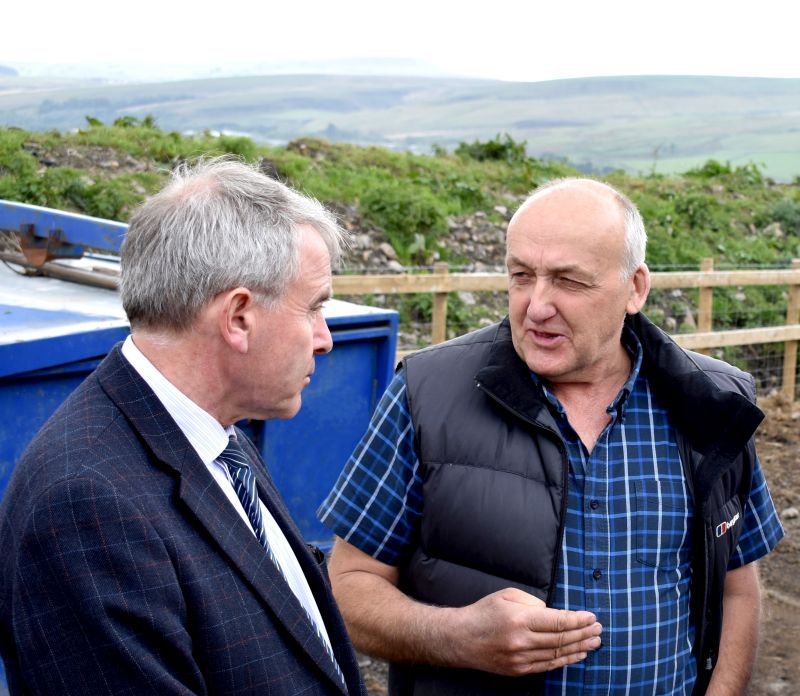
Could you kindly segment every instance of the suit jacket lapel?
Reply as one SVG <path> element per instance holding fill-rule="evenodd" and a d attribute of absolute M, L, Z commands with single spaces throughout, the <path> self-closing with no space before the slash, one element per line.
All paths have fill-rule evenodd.
<path fill-rule="evenodd" d="M 125 360 L 117 345 L 97 370 L 96 375 L 102 387 L 128 419 L 157 459 L 179 475 L 178 496 L 231 562 L 275 615 L 278 621 L 308 655 L 338 687 L 340 682 L 327 653 L 302 607 L 279 571 L 224 494 L 182 432 L 144 380 Z M 274 502 L 271 483 L 265 487 L 265 475 L 262 470 L 258 475 L 259 487 L 267 500 Z M 298 549 L 291 533 L 286 534 L 287 520 L 282 512 L 275 516 L 297 554 Z M 308 566 L 298 554 L 303 570 L 311 580 Z M 280 506 L 271 504 L 271 511 Z"/>

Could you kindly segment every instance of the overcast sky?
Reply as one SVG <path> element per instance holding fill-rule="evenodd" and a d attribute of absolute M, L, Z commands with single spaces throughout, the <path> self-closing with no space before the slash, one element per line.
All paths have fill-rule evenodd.
<path fill-rule="evenodd" d="M 133 64 L 144 66 L 213 65 L 339 60 L 349 58 L 390 57 L 420 60 L 446 73 L 510 80 L 534 81 L 570 77 L 629 74 L 685 74 L 800 77 L 799 3 L 773 0 L 660 0 L 516 0 L 448 1 L 426 0 L 345 0 L 265 1 L 225 0 L 213 3 L 146 0 L 113 3 L 108 0 L 16 0 L 3 3 L 0 64 L 42 63 Z"/>

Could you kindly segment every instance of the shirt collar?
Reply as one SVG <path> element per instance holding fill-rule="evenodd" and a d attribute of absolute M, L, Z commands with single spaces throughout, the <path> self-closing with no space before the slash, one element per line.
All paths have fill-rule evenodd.
<path fill-rule="evenodd" d="M 124 343 L 121 350 L 126 359 L 153 391 L 185 436 L 204 464 L 208 465 L 219 456 L 228 444 L 229 437 L 234 431 L 232 426 L 225 428 L 211 415 L 190 399 L 168 380 L 137 347 L 129 334 Z"/>

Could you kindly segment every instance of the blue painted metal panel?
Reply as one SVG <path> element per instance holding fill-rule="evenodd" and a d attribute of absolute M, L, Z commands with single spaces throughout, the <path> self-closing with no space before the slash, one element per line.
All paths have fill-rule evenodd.
<path fill-rule="evenodd" d="M 19 230 L 20 226 L 31 224 L 35 226 L 36 234 L 40 236 L 47 236 L 50 231 L 61 230 L 61 240 L 71 244 L 91 247 L 108 251 L 118 252 L 128 226 L 123 223 L 21 203 L 4 200 L 0 200 L 0 229 Z"/>
<path fill-rule="evenodd" d="M 71 363 L 84 360 L 89 357 L 104 356 L 115 343 L 124 339 L 129 332 L 127 321 L 121 320 L 108 320 L 103 327 L 99 322 L 97 328 L 87 330 L 79 324 L 75 326 L 84 329 L 73 333 L 14 343 L 0 344 L 0 378 L 38 371 L 52 367 L 62 370 Z"/>
<path fill-rule="evenodd" d="M 323 310 L 335 343 L 332 352 L 318 358 L 315 376 L 303 394 L 303 406 L 298 416 L 290 421 L 253 422 L 248 426 L 305 536 L 323 542 L 329 537 L 316 521 L 315 511 L 365 427 L 375 405 L 393 375 L 398 317 L 396 312 L 332 300 Z M 92 371 L 113 346 L 129 333 L 116 292 L 43 277 L 21 277 L 0 265 L 0 495 L 5 489 L 15 464 L 28 442 L 73 389 Z"/>

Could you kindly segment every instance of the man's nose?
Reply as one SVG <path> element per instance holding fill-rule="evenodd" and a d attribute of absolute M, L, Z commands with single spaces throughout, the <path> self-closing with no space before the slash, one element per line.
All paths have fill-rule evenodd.
<path fill-rule="evenodd" d="M 322 312 L 318 312 L 314 328 L 314 353 L 319 355 L 327 353 L 332 349 L 333 343 L 331 334 Z"/>
<path fill-rule="evenodd" d="M 544 279 L 537 279 L 531 286 L 527 311 L 527 315 L 530 320 L 538 323 L 552 318 L 557 312 L 554 302 L 554 290 L 551 284 Z"/>

